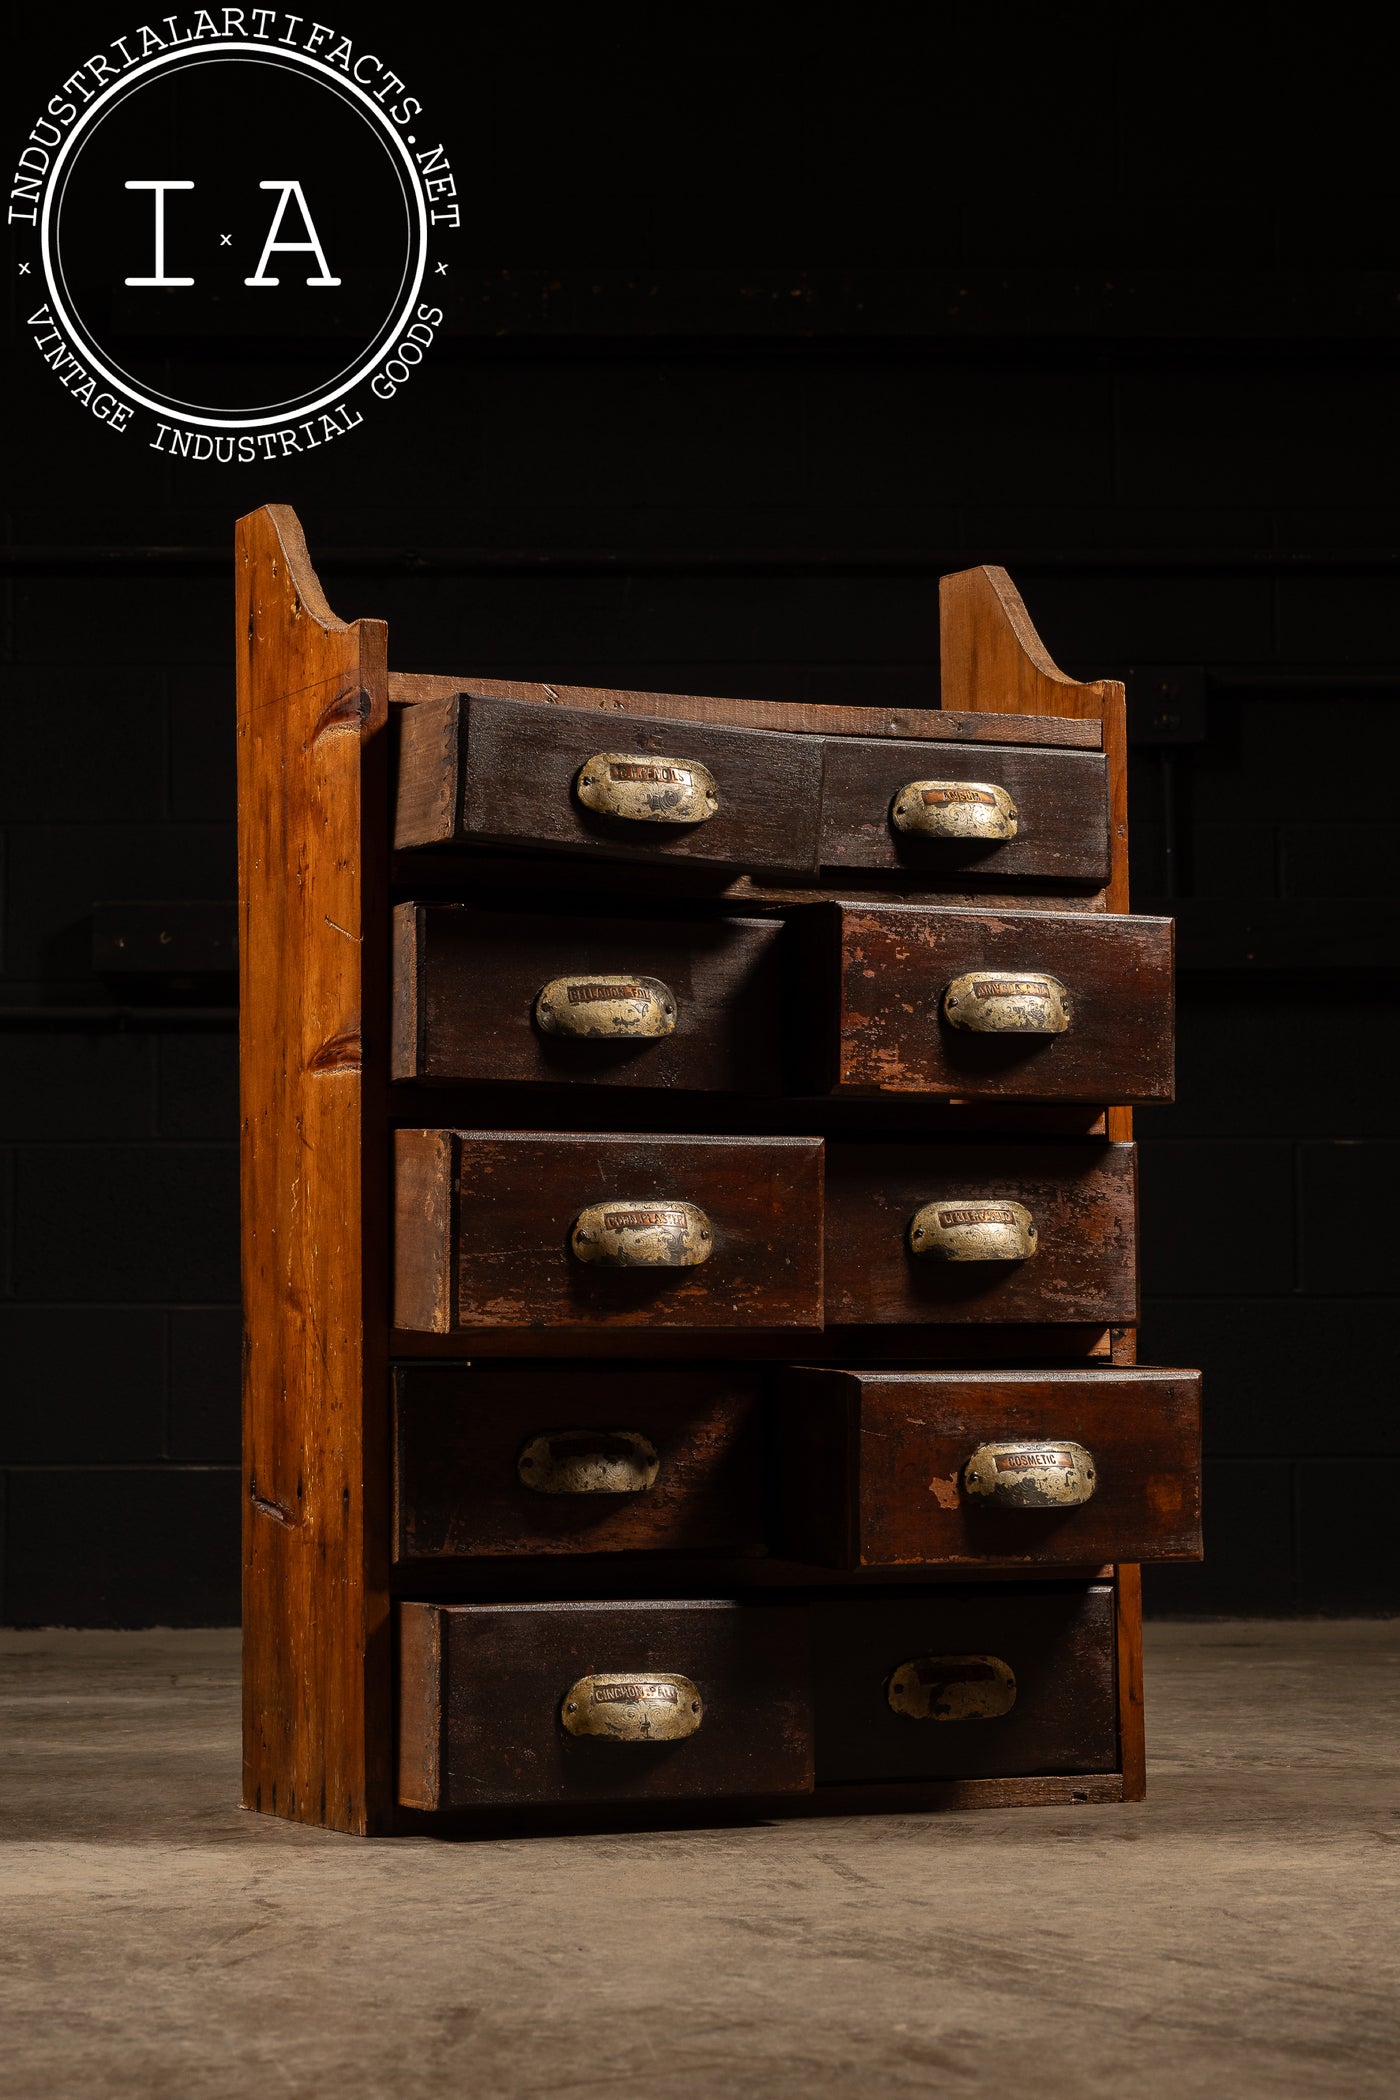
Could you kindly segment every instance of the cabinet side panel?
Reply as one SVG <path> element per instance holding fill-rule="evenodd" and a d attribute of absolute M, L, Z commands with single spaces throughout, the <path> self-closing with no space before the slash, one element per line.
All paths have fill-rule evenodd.
<path fill-rule="evenodd" d="M 379 935 L 372 928 L 366 951 L 362 820 L 380 857 L 387 689 L 383 625 L 339 623 L 322 598 L 293 514 L 274 506 L 240 521 L 237 548 L 242 1268 L 244 1311 L 244 1805 L 357 1833 L 382 1825 L 390 1809 L 390 1694 L 382 1510 L 366 1507 L 366 1475 L 382 1484 L 387 1399 L 379 1366 L 366 1363 L 364 1215 L 383 1199 L 380 1163 L 362 1172 L 367 1097 L 361 1036 L 368 1021 L 379 1065 L 384 1055 Z"/>

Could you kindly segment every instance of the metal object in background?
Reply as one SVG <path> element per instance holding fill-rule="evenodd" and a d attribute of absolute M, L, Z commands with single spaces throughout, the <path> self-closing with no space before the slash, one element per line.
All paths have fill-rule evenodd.
<path fill-rule="evenodd" d="M 633 1743 L 678 1741 L 695 1734 L 703 1719 L 703 1701 L 696 1685 L 682 1674 L 650 1673 L 635 1676 L 618 1673 L 596 1673 L 578 1679 L 566 1694 L 561 1707 L 561 1723 L 570 1735 Z"/>
<path fill-rule="evenodd" d="M 1019 1261 L 1035 1254 L 1039 1236 L 1031 1212 L 1018 1202 L 969 1198 L 949 1198 L 927 1204 L 916 1213 L 909 1226 L 909 1244 L 914 1255 L 958 1262 Z"/>
<path fill-rule="evenodd" d="M 1005 790 L 995 784 L 958 781 L 921 780 L 909 783 L 896 794 L 891 807 L 891 820 L 897 830 L 939 839 L 1001 841 L 1016 837 L 1019 817 L 1015 804 Z"/>
<path fill-rule="evenodd" d="M 571 1234 L 571 1249 L 580 1262 L 615 1267 L 685 1268 L 705 1263 L 714 1249 L 710 1222 L 702 1208 L 687 1201 L 654 1199 L 618 1200 L 590 1205 L 577 1216 Z"/>
<path fill-rule="evenodd" d="M 888 1680 L 887 1697 L 891 1710 L 915 1720 L 954 1721 L 995 1719 L 1007 1714 L 1015 1704 L 1017 1689 L 1014 1673 L 1004 1661 L 995 1656 L 976 1655 L 968 1656 L 926 1656 L 899 1665 Z"/>
<path fill-rule="evenodd" d="M 587 760 L 577 774 L 576 787 L 579 800 L 592 811 L 624 821 L 689 825 L 704 822 L 719 813 L 719 793 L 713 776 L 705 765 L 690 760 L 645 753 L 599 752 Z"/>
<path fill-rule="evenodd" d="M 676 998 L 664 982 L 654 977 L 582 975 L 554 978 L 539 991 L 535 1003 L 535 1015 L 542 1031 L 551 1035 L 599 1039 L 655 1039 L 669 1036 L 676 1026 Z"/>
<path fill-rule="evenodd" d="M 1011 1509 L 1052 1510 L 1079 1506 L 1091 1500 L 1098 1479 L 1092 1454 L 1079 1443 L 1018 1440 L 987 1443 L 977 1447 L 964 1468 L 963 1480 L 966 1493 Z"/>
<path fill-rule="evenodd" d="M 658 1476 L 660 1461 L 654 1446 L 639 1431 L 569 1429 L 539 1433 L 526 1443 L 517 1461 L 517 1474 L 524 1486 L 544 1495 L 635 1494 L 649 1491 Z"/>
<path fill-rule="evenodd" d="M 1059 1035 L 1068 1029 L 1071 1017 L 1070 1001 L 1065 986 L 1051 975 L 1003 971 L 975 971 L 951 981 L 943 996 L 942 1009 L 951 1026 L 971 1032 Z"/>

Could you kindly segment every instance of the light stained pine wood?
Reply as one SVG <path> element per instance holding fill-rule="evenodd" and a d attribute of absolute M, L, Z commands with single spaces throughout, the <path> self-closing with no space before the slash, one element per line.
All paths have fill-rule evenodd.
<path fill-rule="evenodd" d="M 387 905 L 380 881 L 386 822 L 386 629 L 380 621 L 340 622 L 323 599 L 294 513 L 273 505 L 240 521 L 237 544 L 242 1260 L 244 1311 L 244 1805 L 359 1834 L 383 1827 L 390 1808 L 392 1720 L 387 1589 L 388 1524 L 382 1233 L 387 1213 L 382 1086 L 364 1071 L 361 1034 L 369 1027 L 382 1069 L 383 1017 L 365 1006 L 387 980 Z"/>
<path fill-rule="evenodd" d="M 1105 901 L 1111 912 L 1129 911 L 1126 702 L 1124 685 L 1116 680 L 1074 682 L 1052 662 L 1007 571 L 997 565 L 985 565 L 940 579 L 940 648 L 942 701 L 955 711 L 1009 710 L 1029 717 L 1078 718 L 1099 723 L 1101 744 L 1109 765 L 1111 870 Z M 1119 1712 L 1125 1799 L 1142 1798 L 1145 1788 L 1140 1569 L 1124 1565 L 1118 1580 Z M 1115 1103 L 1107 1108 L 1108 1136 L 1126 1142 L 1132 1137 L 1132 1109 Z M 1113 1353 L 1116 1364 L 1135 1361 L 1132 1331 L 1119 1329 Z"/>

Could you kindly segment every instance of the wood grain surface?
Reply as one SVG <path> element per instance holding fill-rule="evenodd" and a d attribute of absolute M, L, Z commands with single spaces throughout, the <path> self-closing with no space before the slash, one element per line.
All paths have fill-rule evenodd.
<path fill-rule="evenodd" d="M 918 743 L 854 739 L 832 741 L 825 746 L 820 861 L 823 869 L 880 870 L 934 880 L 1033 879 L 1101 885 L 1109 873 L 1107 762 L 1098 752 L 983 747 L 932 752 Z M 890 821 L 891 804 L 901 788 L 918 779 L 944 779 L 1003 787 L 1019 811 L 1016 837 L 1003 841 L 939 840 L 897 831 Z"/>
<path fill-rule="evenodd" d="M 623 717 L 662 718 L 732 727 L 838 735 L 886 736 L 935 741 L 992 741 L 1098 749 L 1097 729 L 1089 721 L 1032 715 L 1006 718 L 1004 735 L 980 713 L 936 708 L 896 708 L 627 691 L 435 674 L 390 672 L 389 701 L 398 710 L 472 694 L 529 704 L 592 710 Z"/>
<path fill-rule="evenodd" d="M 736 917 L 607 917 L 560 912 L 495 911 L 468 905 L 404 903 L 395 912 L 393 1076 L 435 1082 L 660 1088 L 767 1094 L 782 1086 L 782 925 L 778 921 Z M 674 1033 L 660 1039 L 611 1041 L 545 1035 L 535 1020 L 535 996 L 552 978 L 592 973 L 660 978 L 676 997 Z"/>
<path fill-rule="evenodd" d="M 402 1366 L 396 1376 L 395 1558 L 402 1564 L 492 1556 L 692 1552 L 746 1555 L 764 1547 L 763 1372 L 740 1366 L 698 1371 L 670 1367 L 538 1370 Z M 659 1456 L 659 1471 L 652 1487 L 637 1493 L 540 1494 L 521 1482 L 517 1461 L 527 1441 L 542 1434 L 592 1432 L 604 1436 L 621 1430 L 641 1433 Z"/>
<path fill-rule="evenodd" d="M 812 916 L 823 923 L 822 951 L 838 978 L 835 1056 L 828 1070 L 835 1091 L 929 1094 L 966 1099 L 1032 1099 L 1089 1102 L 1170 1101 L 1174 1092 L 1173 922 L 1114 914 L 969 911 L 935 906 L 812 906 Z M 952 1028 L 942 1012 L 942 997 L 952 979 L 981 969 L 1051 974 L 1070 994 L 1071 1026 L 1059 1036 L 980 1033 Z"/>
<path fill-rule="evenodd" d="M 1069 1141 L 1058 1144 L 910 1143 L 891 1140 L 869 1144 L 833 1143 L 827 1147 L 827 1324 L 1132 1321 L 1136 1316 L 1135 1177 L 1132 1146 Z M 1037 1252 L 1017 1262 L 952 1262 L 910 1253 L 906 1231 L 915 1211 L 933 1200 L 1019 1201 L 1030 1210 L 1040 1232 Z"/>
<path fill-rule="evenodd" d="M 1048 1583 L 1033 1586 L 954 1589 L 897 1598 L 822 1602 L 812 1605 L 817 1779 L 820 1786 L 922 1779 L 978 1779 L 1027 1774 L 1112 1772 L 1117 1770 L 1113 1591 L 1109 1586 Z M 890 1709 L 887 1684 L 896 1667 L 920 1657 L 994 1656 L 1016 1675 L 1016 1698 L 1011 1711 L 995 1718 L 956 1721 L 918 1720 Z"/>
<path fill-rule="evenodd" d="M 400 1606 L 402 1682 L 399 1770 L 400 1799 L 408 1806 L 449 1810 L 485 1805 L 616 1802 L 806 1793 L 813 1785 L 807 1617 L 800 1608 L 724 1601 L 450 1605 L 414 1602 Z M 629 1743 L 571 1737 L 560 1724 L 561 1703 L 572 1684 L 587 1673 L 667 1671 L 689 1677 L 700 1691 L 705 1713 L 695 1735 L 668 1743 Z"/>
<path fill-rule="evenodd" d="M 359 1833 L 384 1826 L 391 1805 L 391 1694 L 387 1584 L 387 1451 L 383 1275 L 387 1190 L 382 1161 L 387 907 L 381 882 L 387 805 L 385 628 L 379 622 L 341 623 L 322 598 L 294 514 L 274 505 L 238 525 L 237 579 L 242 1257 L 244 1320 L 244 1803 L 267 1812 Z"/>
<path fill-rule="evenodd" d="M 775 1487 L 781 1502 L 774 1549 L 792 1558 L 840 1568 L 994 1562 L 1044 1568 L 1079 1567 L 1106 1562 L 1192 1559 L 1200 1557 L 1200 1374 L 1162 1370 L 945 1371 L 881 1372 L 831 1370 L 794 1371 L 783 1381 L 775 1408 Z M 961 1471 L 978 1445 L 1005 1439 L 1081 1443 L 1093 1456 L 1098 1481 L 1089 1503 L 1058 1511 L 1001 1509 L 966 1493 Z"/>
<path fill-rule="evenodd" d="M 398 1132 L 400 1175 L 395 1247 L 397 1325 L 438 1332 L 483 1329 L 546 1330 L 575 1337 L 580 1347 L 618 1329 L 664 1333 L 820 1328 L 822 1305 L 822 1143 L 810 1138 L 682 1138 L 630 1134 L 452 1132 L 450 1165 L 436 1132 Z M 580 1263 L 569 1250 L 570 1229 L 582 1208 L 609 1198 L 625 1202 L 689 1201 L 705 1210 L 714 1233 L 714 1251 L 702 1265 L 688 1268 L 608 1268 Z M 437 1227 L 437 1197 L 425 1189 L 422 1162 L 433 1147 L 437 1189 L 455 1185 L 446 1253 Z M 444 1289 L 451 1287 L 450 1330 L 443 1327 Z"/>

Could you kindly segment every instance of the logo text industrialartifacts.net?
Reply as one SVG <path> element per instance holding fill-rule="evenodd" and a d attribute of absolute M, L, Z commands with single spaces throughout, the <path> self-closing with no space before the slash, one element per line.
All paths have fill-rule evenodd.
<path fill-rule="evenodd" d="M 113 432 L 141 431 L 153 450 L 198 461 L 268 461 L 314 450 L 356 429 L 375 402 L 391 400 L 409 382 L 441 326 L 448 268 L 444 237 L 461 225 L 461 206 L 447 151 L 423 121 L 423 105 L 383 57 L 311 18 L 262 7 L 187 11 L 140 25 L 84 59 L 49 99 L 19 151 L 8 205 L 19 275 L 34 283 L 27 323 L 39 352 L 71 397 Z"/>

